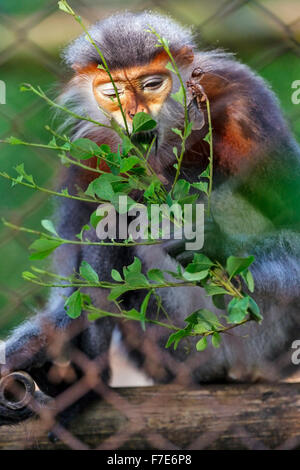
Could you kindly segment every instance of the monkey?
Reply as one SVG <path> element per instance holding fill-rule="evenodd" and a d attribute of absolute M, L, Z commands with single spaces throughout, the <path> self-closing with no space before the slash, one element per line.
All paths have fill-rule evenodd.
<path fill-rule="evenodd" d="M 44 395 L 56 397 L 85 375 L 79 361 L 70 361 L 71 376 L 58 381 L 50 380 L 59 359 L 57 351 L 72 349 L 82 352 L 91 360 L 99 360 L 99 378 L 103 388 L 90 391 L 56 417 L 66 426 L 71 418 L 95 398 L 99 398 L 109 383 L 110 371 L 108 352 L 114 332 L 118 328 L 128 355 L 135 364 L 157 383 L 167 383 L 182 379 L 183 383 L 250 382 L 261 380 L 278 380 L 291 374 L 294 370 L 288 355 L 292 342 L 299 337 L 300 265 L 300 149 L 281 111 L 278 100 L 266 82 L 247 66 L 239 62 L 232 54 L 219 50 L 202 50 L 197 48 L 191 29 L 180 25 L 169 17 L 148 11 L 140 13 L 122 12 L 97 23 L 88 31 L 102 52 L 116 85 L 128 127 L 131 132 L 134 116 L 139 112 L 149 113 L 157 123 L 155 131 L 157 145 L 149 155 L 149 163 L 169 189 L 174 177 L 174 147 L 179 147 L 181 141 L 171 128 L 183 128 L 184 109 L 171 95 L 179 89 L 179 79 L 166 67 L 169 61 L 167 53 L 157 45 L 157 39 L 148 31 L 150 26 L 166 39 L 185 85 L 194 122 L 193 130 L 187 141 L 181 172 L 188 181 L 195 182 L 208 165 L 209 147 L 205 140 L 208 130 L 208 119 L 205 96 L 209 99 L 213 129 L 214 168 L 212 197 L 212 218 L 205 226 L 205 241 L 202 251 L 212 259 L 224 260 L 229 255 L 255 257 L 252 270 L 255 283 L 254 298 L 261 309 L 264 318 L 261 324 L 250 322 L 241 327 L 239 334 L 224 335 L 222 346 L 216 350 L 210 346 L 200 354 L 192 347 L 187 355 L 184 344 L 180 343 L 177 349 L 165 349 L 166 333 L 156 326 L 149 326 L 144 334 L 139 324 L 119 322 L 107 317 L 90 323 L 84 314 L 72 320 L 64 311 L 64 301 L 61 290 L 54 290 L 44 311 L 32 317 L 16 329 L 6 341 L 6 363 L 0 369 L 1 376 L 20 370 L 29 373 Z M 63 60 L 73 73 L 59 97 L 60 102 L 78 114 L 108 125 L 111 118 L 124 127 L 122 115 L 112 83 L 95 48 L 83 35 L 76 39 L 63 52 Z M 82 259 L 90 264 L 102 280 L 111 281 L 111 269 L 120 270 L 138 257 L 146 271 L 152 268 L 175 271 L 179 263 L 185 265 L 192 253 L 185 253 L 182 243 L 170 241 L 157 246 L 113 247 L 99 247 L 70 245 L 59 247 L 53 257 L 58 274 L 64 276 L 78 270 Z M 182 325 L 184 318 L 199 308 L 217 309 L 201 287 L 180 287 L 160 290 L 162 304 L 177 325 Z M 90 219 L 95 206 L 67 198 L 57 209 L 58 233 L 66 239 L 72 239 Z M 83 120 L 68 118 L 63 124 L 71 130 L 73 140 L 84 137 L 117 150 L 121 140 L 116 133 Z M 69 188 L 70 194 L 75 194 L 78 186 L 85 190 L 96 174 L 71 165 L 63 174 L 61 186 Z M 2 403 L 0 407 L 0 425 L 15 423 L 32 415 L 30 407 L 12 411 Z M 95 306 L 107 310 L 113 308 L 102 289 L 87 290 Z M 122 297 L 123 309 L 139 308 L 144 293 L 130 292 Z M 156 304 L 150 301 L 150 318 L 156 315 Z M 87 238 L 97 242 L 96 231 L 91 229 Z M 70 287 L 62 293 L 68 296 L 74 291 Z M 142 133 L 138 137 L 142 142 L 149 137 Z M 96 161 L 92 158 L 87 162 L 92 169 Z M 102 161 L 101 169 L 108 169 Z"/>

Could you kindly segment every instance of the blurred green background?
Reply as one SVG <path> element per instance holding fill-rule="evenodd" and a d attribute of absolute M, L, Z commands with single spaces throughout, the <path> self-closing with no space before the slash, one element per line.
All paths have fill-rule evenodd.
<path fill-rule="evenodd" d="M 125 1 L 109 0 L 70 0 L 70 3 L 88 24 L 119 10 L 128 9 L 136 11 L 151 9 L 170 14 L 183 24 L 193 24 L 201 48 L 221 47 L 236 53 L 237 58 L 249 64 L 270 83 L 277 95 L 295 133 L 300 142 L 300 105 L 293 105 L 291 101 L 291 85 L 294 80 L 300 80 L 300 0 L 161 0 L 149 1 L 129 0 Z M 58 86 L 67 78 L 68 73 L 61 64 L 59 53 L 62 47 L 82 31 L 74 20 L 58 10 L 56 0 L 0 0 L 0 79 L 6 83 L 7 91 L 6 104 L 0 105 L 0 140 L 12 134 L 28 141 L 48 142 L 49 136 L 43 127 L 52 120 L 51 110 L 32 94 L 19 92 L 19 85 L 23 82 L 39 85 L 55 97 Z M 46 292 L 22 280 L 21 273 L 30 266 L 27 248 L 33 239 L 28 235 L 14 232 L 0 225 L 0 337 L 4 336 L 8 330 L 43 305 Z M 0 179 L 0 215 L 14 223 L 40 229 L 40 219 L 51 217 L 52 204 L 47 195 L 19 186 L 13 187 L 5 180 Z M 26 168 L 42 186 L 55 187 L 60 168 L 52 154 L 41 150 L 16 147 L 0 144 L 0 170 L 13 173 L 12 168 L 23 161 Z"/>

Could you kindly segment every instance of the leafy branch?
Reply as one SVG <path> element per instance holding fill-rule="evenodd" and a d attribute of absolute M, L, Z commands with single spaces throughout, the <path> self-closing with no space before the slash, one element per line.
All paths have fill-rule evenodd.
<path fill-rule="evenodd" d="M 197 252 L 184 270 L 179 264 L 176 272 L 153 269 L 144 274 L 141 261 L 136 257 L 131 265 L 123 267 L 122 273 L 112 268 L 111 275 L 112 281 L 101 281 L 98 274 L 88 262 L 82 261 L 78 272 L 64 276 L 34 267 L 23 273 L 23 278 L 37 285 L 49 287 L 72 288 L 73 292 L 65 301 L 66 314 L 75 319 L 85 311 L 91 321 L 104 317 L 112 317 L 128 321 L 139 321 L 144 331 L 149 323 L 172 331 L 165 346 L 177 348 L 180 341 L 186 338 L 201 337 L 196 344 L 197 351 L 205 350 L 209 336 L 214 347 L 220 347 L 221 336 L 230 330 L 251 321 L 261 322 L 262 317 L 258 306 L 250 294 L 254 291 L 254 282 L 250 269 L 255 257 L 242 258 L 230 256 L 224 266 Z M 98 145 L 89 139 L 83 138 L 73 141 L 65 135 L 60 135 L 47 126 L 54 138 L 47 144 L 27 143 L 13 136 L 0 143 L 43 148 L 57 152 L 62 164 L 75 165 L 86 171 L 98 173 L 84 192 L 80 187 L 77 195 L 70 195 L 67 188 L 59 192 L 41 187 L 34 180 L 33 176 L 26 173 L 23 163 L 16 167 L 17 178 L 0 171 L 0 176 L 11 181 L 13 186 L 17 184 L 55 196 L 65 197 L 88 203 L 110 203 L 119 211 L 118 201 L 120 196 L 126 196 L 127 208 L 144 205 L 149 210 L 152 204 L 164 204 L 163 216 L 182 227 L 185 217 L 173 216 L 165 207 L 172 208 L 175 202 L 183 209 L 185 204 L 196 204 L 201 193 L 205 193 L 208 199 L 207 212 L 210 216 L 213 179 L 213 130 L 209 101 L 206 97 L 208 133 L 204 140 L 209 143 L 209 165 L 199 178 L 207 178 L 208 182 L 191 183 L 180 177 L 182 164 L 186 149 L 187 138 L 191 135 L 193 123 L 188 120 L 187 92 L 178 67 L 169 47 L 168 41 L 150 27 L 149 32 L 158 38 L 158 47 L 163 47 L 171 60 L 165 67 L 177 76 L 181 88 L 170 97 L 184 108 L 184 123 L 183 130 L 175 128 L 171 130 L 180 137 L 181 145 L 180 153 L 174 148 L 176 174 L 170 192 L 166 189 L 148 162 L 155 140 L 145 149 L 133 142 L 136 134 L 154 129 L 157 124 L 152 117 L 144 113 L 138 113 L 133 118 L 131 135 L 129 135 L 127 121 L 115 83 L 102 53 L 80 18 L 65 0 L 59 2 L 60 9 L 73 16 L 85 31 L 87 39 L 96 49 L 102 62 L 99 68 L 105 70 L 113 86 L 124 121 L 125 131 L 112 118 L 110 126 L 77 114 L 51 100 L 40 87 L 36 88 L 29 85 L 22 85 L 22 91 L 31 91 L 52 106 L 70 115 L 77 120 L 84 120 L 101 127 L 106 127 L 117 133 L 121 142 L 116 153 L 107 145 Z M 60 237 L 50 219 L 41 221 L 46 232 L 18 226 L 3 220 L 7 227 L 40 237 L 30 245 L 31 259 L 36 260 L 43 259 L 53 253 L 55 249 L 64 244 L 91 246 L 131 247 L 141 245 L 154 245 L 162 243 L 160 239 L 135 241 L 129 237 L 123 242 L 113 240 L 94 242 L 88 240 L 87 233 L 92 228 L 96 228 L 101 218 L 96 211 L 91 214 L 89 224 L 83 226 L 75 241 Z M 198 309 L 183 320 L 183 325 L 174 325 L 157 292 L 167 288 L 184 288 L 188 286 L 203 290 L 220 312 L 220 316 L 207 309 Z M 106 311 L 95 307 L 86 291 L 92 288 L 108 289 L 107 299 L 117 307 L 119 313 Z M 124 310 L 121 303 L 122 295 L 131 291 L 146 292 L 139 309 Z M 153 312 L 149 312 L 149 298 L 155 298 L 157 305 L 156 319 L 152 318 Z M 129 196 L 136 190 L 141 194 L 139 205 Z M 83 163 L 96 158 L 96 165 L 92 167 Z M 99 161 L 104 161 L 108 168 L 107 172 L 100 168 Z M 159 320 L 162 313 L 168 322 Z"/>

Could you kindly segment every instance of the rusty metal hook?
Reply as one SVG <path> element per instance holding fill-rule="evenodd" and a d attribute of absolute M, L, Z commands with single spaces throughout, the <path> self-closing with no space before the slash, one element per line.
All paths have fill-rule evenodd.
<path fill-rule="evenodd" d="M 32 378 L 28 373 L 21 371 L 17 371 L 1 378 L 0 383 L 0 403 L 6 407 L 13 410 L 17 410 L 26 407 L 31 400 L 34 394 L 35 390 L 35 384 Z M 15 400 L 9 398 L 9 393 L 13 396 L 15 396 Z"/>

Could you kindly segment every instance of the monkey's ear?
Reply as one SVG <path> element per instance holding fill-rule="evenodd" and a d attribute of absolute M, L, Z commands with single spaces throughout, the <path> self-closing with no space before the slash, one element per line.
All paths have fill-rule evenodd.
<path fill-rule="evenodd" d="M 188 46 L 185 46 L 173 53 L 174 58 L 178 66 L 181 67 L 187 66 L 191 64 L 193 62 L 194 58 L 194 53 L 192 47 Z"/>

